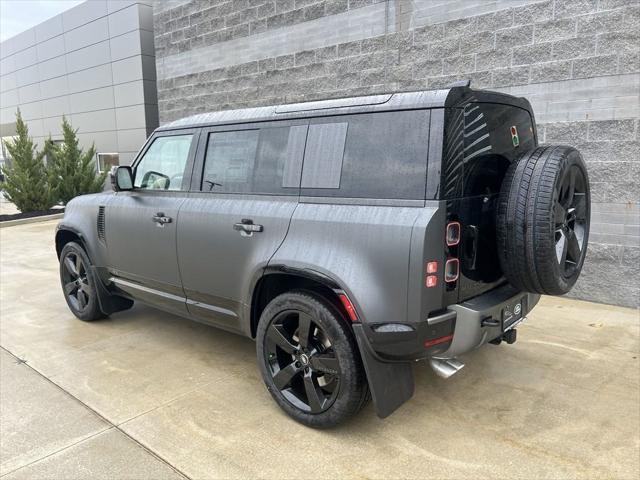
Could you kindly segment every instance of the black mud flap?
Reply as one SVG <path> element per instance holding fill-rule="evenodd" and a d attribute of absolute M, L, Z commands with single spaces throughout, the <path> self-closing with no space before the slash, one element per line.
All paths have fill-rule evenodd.
<path fill-rule="evenodd" d="M 96 287 L 99 306 L 103 314 L 108 315 L 131 308 L 134 304 L 133 300 L 116 295 L 111 294 L 104 285 L 100 278 L 100 276 L 95 266 L 91 266 L 91 270 Z"/>
<path fill-rule="evenodd" d="M 355 324 L 353 328 L 364 365 L 377 415 L 381 418 L 387 417 L 413 396 L 414 390 L 414 378 L 411 363 L 390 363 L 382 362 L 375 358 L 371 352 L 362 326 Z"/>

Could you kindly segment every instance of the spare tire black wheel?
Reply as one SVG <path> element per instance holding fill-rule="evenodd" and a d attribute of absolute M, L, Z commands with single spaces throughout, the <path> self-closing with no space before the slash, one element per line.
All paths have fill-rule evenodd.
<path fill-rule="evenodd" d="M 582 269 L 587 248 L 590 222 L 590 196 L 588 176 L 582 157 L 576 149 L 568 146 L 542 146 L 525 153 L 509 167 L 502 185 L 497 212 L 497 230 L 498 252 L 502 269 L 509 282 L 519 289 L 530 292 L 553 295 L 563 295 L 573 287 Z"/>

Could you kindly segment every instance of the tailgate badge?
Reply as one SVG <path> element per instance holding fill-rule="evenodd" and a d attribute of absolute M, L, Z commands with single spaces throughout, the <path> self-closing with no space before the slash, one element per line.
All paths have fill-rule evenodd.
<path fill-rule="evenodd" d="M 515 315 L 519 315 L 521 312 L 521 310 L 522 308 L 520 303 L 519 303 L 515 305 L 514 309 L 514 313 Z"/>

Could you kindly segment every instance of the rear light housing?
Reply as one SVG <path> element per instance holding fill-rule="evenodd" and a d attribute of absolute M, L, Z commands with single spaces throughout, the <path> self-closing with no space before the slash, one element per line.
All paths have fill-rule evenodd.
<path fill-rule="evenodd" d="M 447 246 L 454 246 L 460 244 L 461 229 L 461 225 L 458 221 L 448 222 L 446 229 L 446 242 Z"/>
<path fill-rule="evenodd" d="M 446 262 L 445 266 L 444 277 L 445 282 L 449 283 L 454 282 L 458 279 L 459 275 L 459 258 L 449 258 Z"/>
<path fill-rule="evenodd" d="M 435 275 L 427 275 L 425 283 L 427 288 L 432 288 L 437 286 L 437 276 Z"/>
<path fill-rule="evenodd" d="M 426 273 L 429 275 L 437 273 L 438 269 L 438 262 L 436 261 L 431 261 L 426 264 Z"/>
<path fill-rule="evenodd" d="M 426 349 L 427 348 L 452 341 L 453 337 L 453 334 L 448 335 L 430 340 L 425 341 L 424 345 Z"/>
<path fill-rule="evenodd" d="M 339 293 L 338 296 L 349 317 L 350 321 L 355 323 L 358 322 L 357 314 L 353 305 L 348 297 L 345 293 Z"/>

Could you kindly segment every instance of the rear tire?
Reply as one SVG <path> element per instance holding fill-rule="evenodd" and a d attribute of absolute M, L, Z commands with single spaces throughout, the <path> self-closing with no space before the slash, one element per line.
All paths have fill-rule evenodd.
<path fill-rule="evenodd" d="M 294 291 L 277 296 L 269 303 L 261 315 L 256 337 L 258 363 L 265 383 L 273 398 L 284 411 L 296 421 L 314 428 L 329 428 L 341 423 L 358 412 L 368 401 L 368 386 L 363 365 L 353 337 L 340 313 L 333 304 L 312 292 Z"/>
<path fill-rule="evenodd" d="M 560 295 L 567 293 L 574 285 L 582 269 L 587 249 L 590 221 L 590 192 L 587 172 L 580 153 L 570 146 L 543 146 L 525 153 L 510 166 L 502 185 L 497 215 L 497 230 L 498 252 L 502 269 L 506 277 L 512 285 L 522 290 L 541 294 Z"/>
<path fill-rule="evenodd" d="M 70 242 L 63 247 L 60 256 L 60 279 L 65 299 L 69 308 L 76 317 L 84 321 L 93 321 L 107 317 L 100 309 L 97 295 L 96 282 L 91 267 L 91 263 L 84 249 L 78 243 Z"/>

